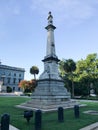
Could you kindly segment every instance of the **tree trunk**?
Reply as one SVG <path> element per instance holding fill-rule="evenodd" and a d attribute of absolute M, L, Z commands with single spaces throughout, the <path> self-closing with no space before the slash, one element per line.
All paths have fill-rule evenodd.
<path fill-rule="evenodd" d="M 74 82 L 72 80 L 72 98 L 74 98 Z"/>
<path fill-rule="evenodd" d="M 36 81 L 36 75 L 34 73 L 34 78 Z"/>

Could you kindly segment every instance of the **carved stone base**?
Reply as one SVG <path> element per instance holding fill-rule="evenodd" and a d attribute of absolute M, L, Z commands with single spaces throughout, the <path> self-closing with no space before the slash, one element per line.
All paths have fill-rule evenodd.
<path fill-rule="evenodd" d="M 71 100 L 70 98 L 69 102 L 67 99 L 67 101 L 63 101 L 53 102 L 52 100 L 52 102 L 48 100 L 38 99 L 32 99 L 32 100 L 27 102 L 20 105 L 17 105 L 18 108 L 26 109 L 31 110 L 35 110 L 33 111 L 41 109 L 40 110 L 43 112 L 54 111 L 58 110 L 59 107 L 63 107 L 63 109 L 72 108 L 75 106 L 73 105 L 79 105 L 79 102 L 75 101 L 76 100 Z"/>
<path fill-rule="evenodd" d="M 32 100 L 27 102 L 20 105 L 21 109 L 23 107 L 27 109 L 31 109 L 35 110 L 39 109 L 43 111 L 50 111 L 55 110 L 59 107 L 67 108 L 72 107 L 77 103 L 75 101 L 71 101 L 70 98 L 70 94 L 64 86 L 64 84 L 62 80 L 58 80 L 50 79 L 52 80 L 46 79 L 44 80 L 39 80 L 38 82 L 38 86 L 36 88 L 34 94 L 33 92 L 31 99 L 32 97 Z"/>

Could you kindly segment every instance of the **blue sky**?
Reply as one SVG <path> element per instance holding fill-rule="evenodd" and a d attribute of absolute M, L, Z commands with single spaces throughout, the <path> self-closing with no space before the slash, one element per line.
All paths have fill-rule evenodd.
<path fill-rule="evenodd" d="M 25 73 L 25 79 L 32 79 L 33 77 L 29 72 L 30 67 L 34 65 L 38 66 L 40 71 L 39 75 L 41 73 L 42 73 L 44 67 L 42 61 L 41 61 L 44 57 L 46 54 L 47 32 L 44 27 L 47 26 L 47 20 L 48 12 L 51 11 L 54 19 L 53 20 L 54 24 L 57 28 L 54 33 L 55 35 L 55 39 L 56 53 L 59 58 L 60 59 L 64 58 L 67 59 L 71 58 L 75 61 L 80 60 L 82 57 L 83 59 L 89 54 L 94 53 L 98 53 L 98 0 L 0 0 L 0 57 L 2 64 L 19 67 L 25 68 L 26 72 Z"/>

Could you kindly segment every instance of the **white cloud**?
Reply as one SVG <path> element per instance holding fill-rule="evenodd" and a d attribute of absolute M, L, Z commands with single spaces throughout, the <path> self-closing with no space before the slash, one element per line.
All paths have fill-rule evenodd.
<path fill-rule="evenodd" d="M 59 24 L 60 22 L 64 22 L 64 21 L 69 23 L 69 20 L 72 25 L 74 22 L 74 24 L 78 23 L 83 22 L 83 21 L 93 17 L 96 13 L 97 10 L 98 12 L 96 5 L 98 6 L 98 1 L 96 0 L 91 1 L 93 0 L 54 0 L 56 1 L 50 0 L 35 0 L 37 1 L 32 0 L 32 9 L 37 11 L 38 12 L 42 15 L 42 14 L 46 15 L 48 11 L 52 11 L 54 16 L 55 16 L 57 22 L 58 20 Z"/>

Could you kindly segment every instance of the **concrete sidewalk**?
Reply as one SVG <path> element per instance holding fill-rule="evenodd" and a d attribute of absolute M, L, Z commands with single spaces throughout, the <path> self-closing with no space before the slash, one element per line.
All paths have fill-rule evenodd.
<path fill-rule="evenodd" d="M 10 124 L 9 130 L 20 130 L 15 127 L 11 125 Z"/>
<path fill-rule="evenodd" d="M 9 130 L 20 130 L 15 127 L 11 125 L 9 125 Z M 1 126 L 0 125 L 0 130 L 1 130 Z"/>
<path fill-rule="evenodd" d="M 79 130 L 98 130 L 98 122 L 94 123 L 81 129 Z"/>

